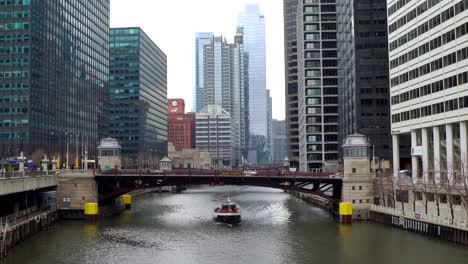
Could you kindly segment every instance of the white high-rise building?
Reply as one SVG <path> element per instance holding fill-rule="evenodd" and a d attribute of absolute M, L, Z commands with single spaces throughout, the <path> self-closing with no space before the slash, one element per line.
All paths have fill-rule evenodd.
<path fill-rule="evenodd" d="M 395 174 L 401 169 L 411 169 L 414 182 L 432 182 L 443 183 L 461 181 L 461 171 L 467 172 L 468 161 L 467 157 L 468 147 L 467 137 L 468 101 L 468 1 L 438 0 L 388 0 L 389 52 L 392 135 L 393 145 L 393 166 Z M 402 141 L 410 138 L 411 152 L 403 150 Z"/>
<path fill-rule="evenodd" d="M 221 107 L 230 114 L 233 133 L 232 138 L 232 143 L 235 149 L 234 158 L 235 162 L 231 164 L 232 166 L 241 165 L 247 157 L 248 137 L 248 82 L 247 73 L 248 57 L 244 50 L 243 35 L 243 31 L 242 27 L 238 27 L 237 32 L 234 38 L 234 43 L 230 44 L 221 36 L 212 36 L 209 42 L 203 45 L 203 54 L 201 61 L 197 62 L 197 67 L 202 67 L 203 71 L 197 78 L 203 76 L 202 88 L 201 92 L 203 96 L 196 95 L 199 100 L 197 106 L 203 108 L 209 105 L 217 105 Z"/>
<path fill-rule="evenodd" d="M 195 128 L 196 136 L 196 148 L 202 151 L 209 152 L 211 157 L 215 162 L 217 166 L 232 166 L 236 162 L 235 155 L 235 146 L 233 134 L 234 134 L 231 119 L 231 114 L 218 105 L 208 105 L 196 114 L 196 130 Z"/>

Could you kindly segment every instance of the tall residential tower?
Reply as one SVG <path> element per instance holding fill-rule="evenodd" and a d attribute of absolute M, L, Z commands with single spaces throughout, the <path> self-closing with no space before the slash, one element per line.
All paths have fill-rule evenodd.
<path fill-rule="evenodd" d="M 204 99 L 205 99 L 204 80 L 204 46 L 210 43 L 213 37 L 213 33 L 209 32 L 200 32 L 196 33 L 195 46 L 195 82 L 193 94 L 193 111 L 198 112 L 205 106 Z"/>
<path fill-rule="evenodd" d="M 338 160 L 338 92 L 337 63 L 336 16 L 336 6 L 335 1 L 302 0 L 298 3 L 297 14 L 297 51 L 298 89 L 299 145 L 299 170 L 304 171 L 318 171 L 332 167 L 336 168 Z"/>
<path fill-rule="evenodd" d="M 287 155 L 290 162 L 290 167 L 299 168 L 299 144 L 298 101 L 298 85 L 297 62 L 297 9 L 299 0 L 283 0 L 284 20 L 284 36 L 285 58 L 285 106 L 286 111 L 285 115 Z"/>
<path fill-rule="evenodd" d="M 204 45 L 203 60 L 203 85 L 204 89 L 203 108 L 209 105 L 217 105 L 229 113 L 231 117 L 232 137 L 232 145 L 235 149 L 235 162 L 230 165 L 234 166 L 243 164 L 247 157 L 248 137 L 248 92 L 247 61 L 248 57 L 244 50 L 243 28 L 238 26 L 235 38 L 235 43 L 228 44 L 224 38 L 220 36 L 213 37 L 209 44 Z"/>

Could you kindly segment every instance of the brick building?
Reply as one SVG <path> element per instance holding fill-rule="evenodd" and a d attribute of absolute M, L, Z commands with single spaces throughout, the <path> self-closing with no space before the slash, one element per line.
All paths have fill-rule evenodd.
<path fill-rule="evenodd" d="M 168 134 L 169 138 L 168 141 L 172 143 L 177 151 L 181 151 L 183 149 L 191 149 L 195 148 L 195 113 L 185 113 L 185 104 L 183 99 L 168 99 Z"/>

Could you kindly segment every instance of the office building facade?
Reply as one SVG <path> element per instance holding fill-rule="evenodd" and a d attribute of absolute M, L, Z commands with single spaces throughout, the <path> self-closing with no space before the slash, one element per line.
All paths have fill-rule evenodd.
<path fill-rule="evenodd" d="M 185 113 L 185 103 L 183 99 L 168 99 L 168 142 L 172 143 L 176 151 L 180 151 L 184 149 L 195 149 L 195 113 Z"/>
<path fill-rule="evenodd" d="M 391 160 L 390 110 L 389 95 L 387 24 L 386 0 L 369 0 L 359 1 L 337 0 L 337 8 L 338 63 L 339 119 L 339 142 L 343 142 L 348 135 L 357 133 L 366 135 L 370 141 L 374 158 Z"/>
<path fill-rule="evenodd" d="M 90 157 L 94 156 L 99 139 L 105 136 L 107 120 L 104 109 L 108 95 L 109 49 L 109 0 L 77 1 L 53 1 L 25 0 L 23 1 L 3 1 L 0 10 L 2 14 L 0 33 L 2 44 L 0 51 L 0 71 L 1 75 L 0 90 L 0 139 L 1 143 L 0 156 L 4 159 L 17 157 L 22 151 L 27 159 L 33 160 L 36 164 L 47 155 L 50 161 L 55 156 L 61 163 L 66 162 L 67 146 L 69 150 L 69 166 L 74 165 L 76 159 L 83 159 L 85 149 Z"/>
<path fill-rule="evenodd" d="M 393 166 L 395 173 L 405 166 L 400 163 L 401 156 L 405 154 L 400 147 L 401 138 L 411 137 L 411 160 L 409 168 L 415 181 L 443 183 L 462 182 L 462 170 L 466 173 L 468 145 L 467 141 L 468 97 L 468 2 L 464 0 L 460 1 L 419 0 L 410 2 L 404 1 L 388 1 L 389 53 L 392 137 L 393 147 Z"/>
<path fill-rule="evenodd" d="M 336 20 L 336 3 L 332 1 L 325 1 L 305 0 L 298 3 L 297 14 L 297 56 L 298 84 L 299 152 L 299 171 L 320 171 L 332 167 L 336 167 L 338 160 L 338 94 Z"/>
<path fill-rule="evenodd" d="M 272 135 L 273 139 L 272 150 L 272 155 L 273 165 L 277 165 L 281 166 L 284 164 L 284 160 L 286 156 L 286 132 L 285 121 L 283 120 L 279 120 L 273 119 L 272 124 Z"/>
<path fill-rule="evenodd" d="M 231 114 L 218 105 L 207 105 L 206 107 L 196 114 L 196 148 L 201 151 L 209 152 L 214 164 L 218 167 L 222 167 L 224 166 L 229 167 L 233 166 L 237 163 L 235 154 L 236 150 L 233 140 L 233 131 Z"/>
<path fill-rule="evenodd" d="M 287 155 L 290 162 L 290 166 L 297 169 L 299 168 L 299 137 L 298 108 L 298 88 L 297 59 L 297 10 L 299 0 L 283 0 L 284 24 L 284 36 L 285 58 L 285 112 L 286 133 L 287 137 L 286 141 L 287 149 Z"/>
<path fill-rule="evenodd" d="M 154 159 L 159 159 L 167 153 L 167 72 L 167 57 L 152 40 L 138 27 L 131 28 L 111 28 L 110 33 L 110 113 L 109 135 L 119 140 L 122 147 L 123 166 L 131 167 L 145 165 L 154 164 Z"/>

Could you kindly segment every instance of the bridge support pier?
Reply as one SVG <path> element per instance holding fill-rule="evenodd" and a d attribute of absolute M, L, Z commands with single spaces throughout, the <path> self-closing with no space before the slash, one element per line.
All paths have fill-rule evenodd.
<path fill-rule="evenodd" d="M 97 220 L 98 216 L 98 204 L 96 203 L 86 203 L 84 206 L 84 210 L 85 220 L 88 222 L 94 222 Z"/>
<path fill-rule="evenodd" d="M 130 210 L 131 209 L 132 199 L 131 195 L 123 195 L 122 198 L 122 202 L 126 210 Z"/>
<path fill-rule="evenodd" d="M 343 202 L 339 204 L 339 209 L 340 223 L 344 224 L 348 224 L 352 223 L 352 205 L 351 203 Z"/>
<path fill-rule="evenodd" d="M 83 219 L 84 217 L 83 211 L 86 203 L 98 203 L 98 186 L 91 171 L 65 171 L 67 172 L 62 172 L 58 178 L 57 198 L 57 202 L 59 214 L 62 219 Z"/>

